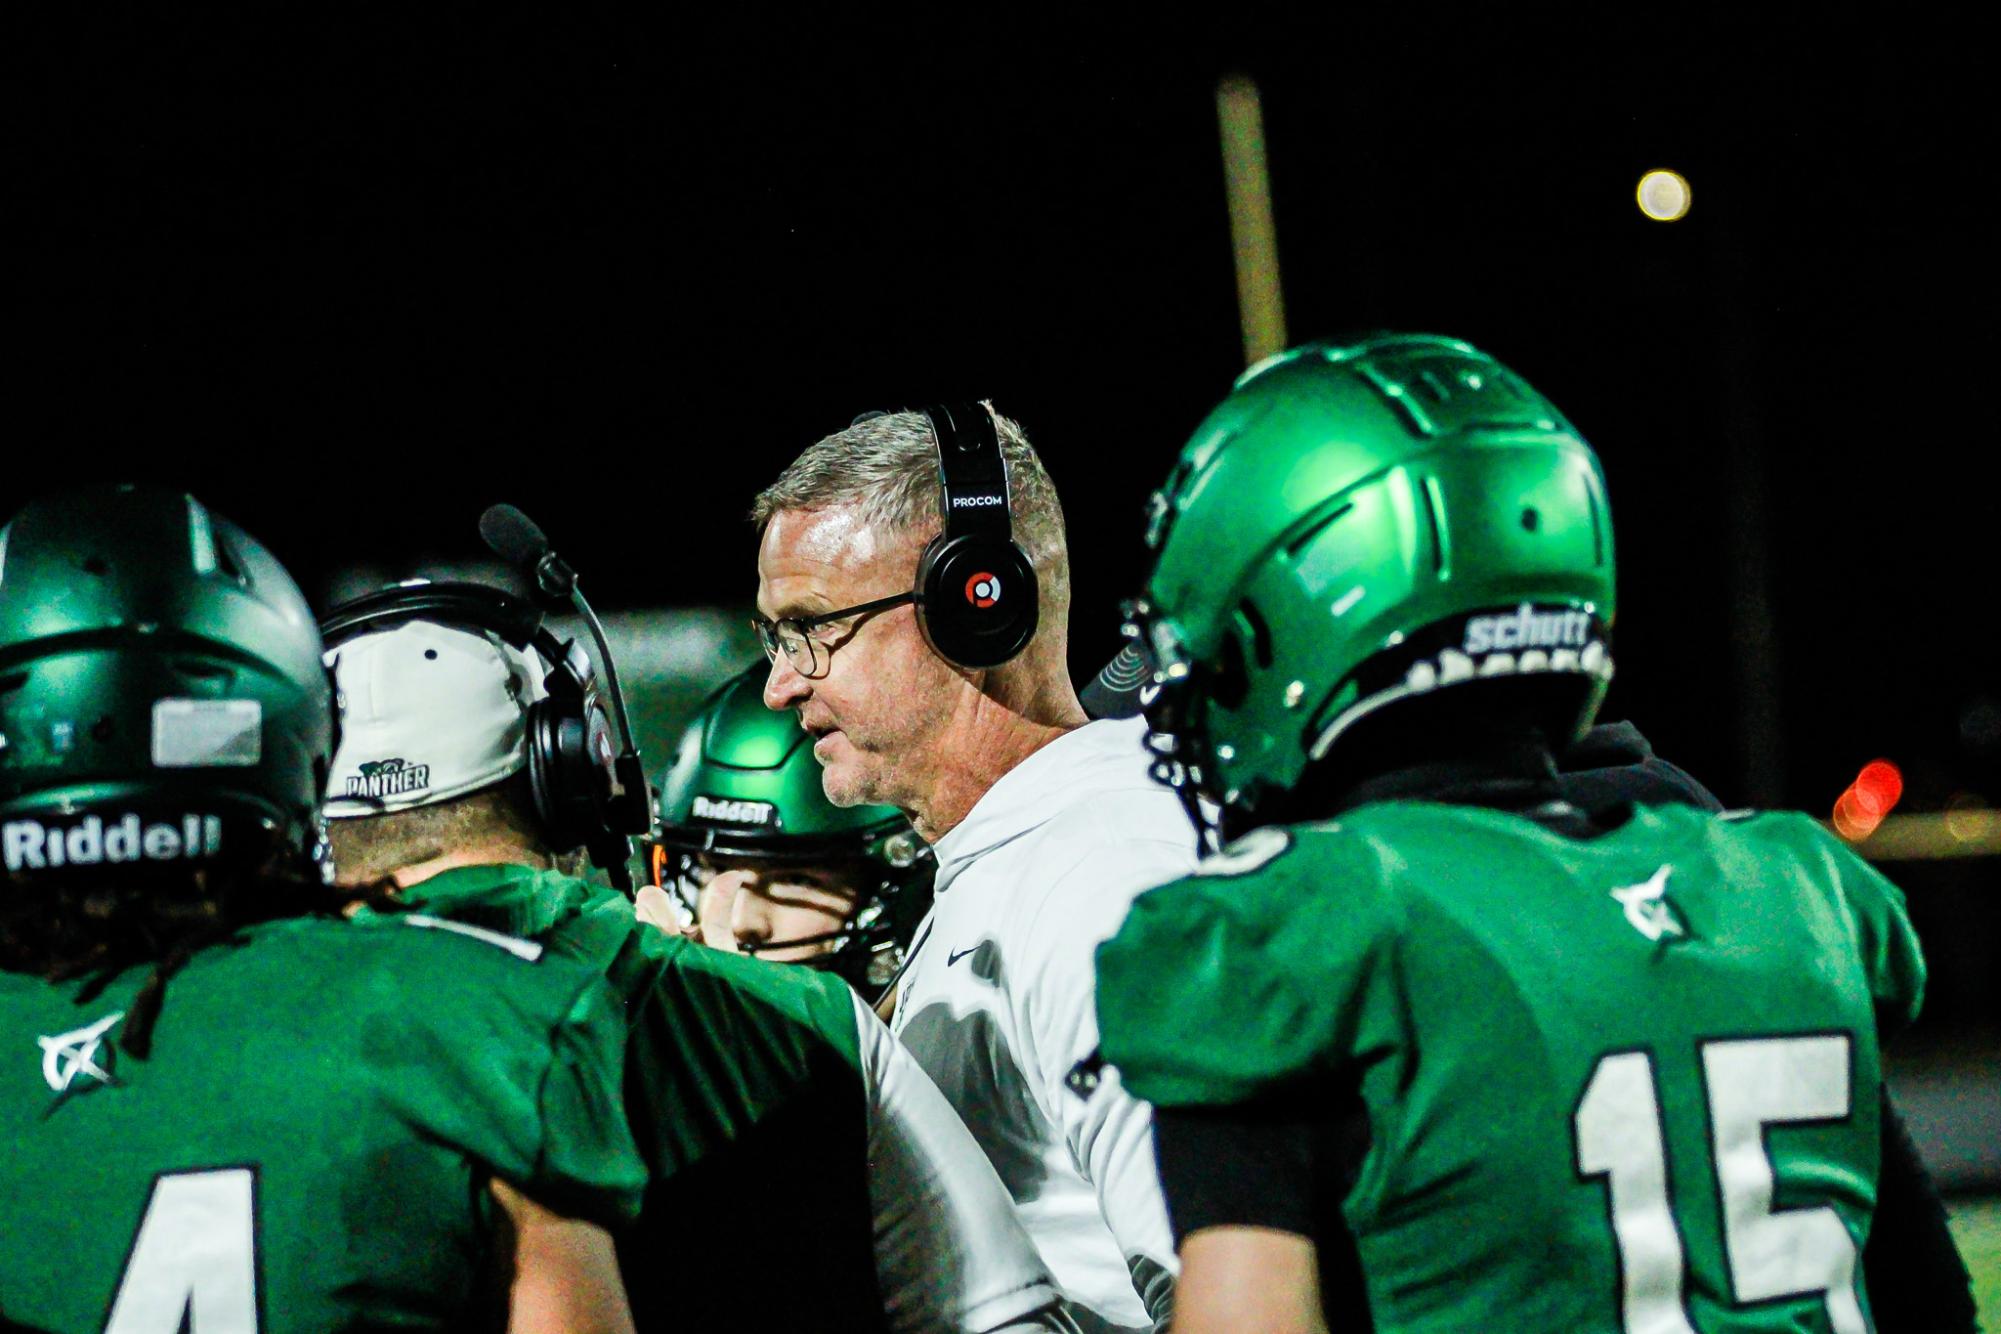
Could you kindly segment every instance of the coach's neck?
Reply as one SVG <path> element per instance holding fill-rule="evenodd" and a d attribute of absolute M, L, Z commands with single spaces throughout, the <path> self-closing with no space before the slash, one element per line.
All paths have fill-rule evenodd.
<path fill-rule="evenodd" d="M 933 778 L 928 791 L 917 798 L 909 812 L 919 835 L 933 843 L 958 826 L 989 789 L 1036 751 L 1089 721 L 1071 684 L 1061 635 L 1039 635 L 1018 660 L 971 676 L 963 705 L 955 712 L 935 751 Z"/>

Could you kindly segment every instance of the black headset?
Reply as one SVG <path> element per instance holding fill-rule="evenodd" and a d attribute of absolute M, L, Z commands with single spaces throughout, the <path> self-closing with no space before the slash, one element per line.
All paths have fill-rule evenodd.
<path fill-rule="evenodd" d="M 992 668 L 1011 660 L 1030 642 L 1038 623 L 1038 590 L 1033 564 L 1012 538 L 1009 479 L 993 415 L 983 404 L 936 405 L 926 409 L 938 451 L 942 526 L 920 556 L 915 579 L 918 623 L 935 651 L 949 662 L 968 669 Z"/>
<path fill-rule="evenodd" d="M 412 583 L 364 595 L 332 608 L 321 621 L 321 633 L 330 653 L 357 637 L 417 621 L 489 631 L 517 650 L 533 649 L 546 666 L 545 698 L 533 702 L 526 713 L 528 770 L 534 810 L 550 848 L 560 853 L 586 847 L 594 864 L 617 877 L 632 857 L 630 822 L 615 794 L 615 748 L 612 726 L 589 655 L 578 641 L 561 642 L 545 625 L 542 610 L 497 588 L 466 582 Z"/>

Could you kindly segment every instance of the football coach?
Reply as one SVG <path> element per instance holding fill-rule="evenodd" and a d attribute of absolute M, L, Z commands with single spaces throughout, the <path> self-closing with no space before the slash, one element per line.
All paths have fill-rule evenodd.
<path fill-rule="evenodd" d="M 765 704 L 794 711 L 813 742 L 826 794 L 835 804 L 899 806 L 937 853 L 936 898 L 897 983 L 892 1027 L 956 1108 L 997 1169 L 1042 1257 L 1087 1329 L 1157 1329 L 1171 1316 L 1173 1252 L 1155 1167 L 1148 1107 L 1112 1086 L 1085 1100 L 1065 1088 L 1065 1076 L 1096 1051 L 1093 950 L 1116 929 L 1137 893 L 1190 871 L 1196 851 L 1179 801 L 1150 777 L 1140 720 L 1088 721 L 1067 669 L 1068 564 L 1062 508 L 1046 470 L 1018 426 L 981 403 L 868 415 L 806 449 L 753 504 L 760 539 L 757 631 L 771 664 Z"/>

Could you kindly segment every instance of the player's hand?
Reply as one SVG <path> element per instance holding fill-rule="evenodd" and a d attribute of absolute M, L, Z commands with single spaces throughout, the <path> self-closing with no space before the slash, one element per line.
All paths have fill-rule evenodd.
<path fill-rule="evenodd" d="M 696 940 L 699 935 L 698 928 L 687 920 L 685 912 L 670 894 L 658 886 L 647 885 L 639 888 L 635 897 L 635 912 L 638 920 L 672 935 Z"/>

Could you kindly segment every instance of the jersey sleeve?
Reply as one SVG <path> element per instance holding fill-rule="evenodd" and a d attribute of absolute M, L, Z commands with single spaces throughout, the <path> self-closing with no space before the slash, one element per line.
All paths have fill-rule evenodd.
<path fill-rule="evenodd" d="M 1902 891 L 1859 857 L 1841 848 L 1843 891 L 1855 916 L 1863 963 L 1886 1037 L 1914 1022 L 1921 1010 L 1927 970 L 1915 931 L 1910 921 Z"/>
<path fill-rule="evenodd" d="M 1892 1037 L 1915 1020 L 1921 1008 L 1927 971 L 1916 933 L 1910 921 L 1902 891 L 1868 863 L 1805 816 L 1783 816 L 1793 838 L 1803 845 L 1807 861 L 1824 869 L 1837 891 L 1869 986 L 1883 1037 Z"/>
<path fill-rule="evenodd" d="M 850 989 L 838 977 L 801 967 L 770 963 L 703 947 L 636 923 L 630 952 L 617 971 L 635 1033 L 629 1094 L 649 1164 L 660 1175 L 679 1171 L 742 1139 L 756 1125 L 803 1098 L 825 1096 L 832 1085 L 848 1088 L 859 1103 L 859 1056 Z"/>
<path fill-rule="evenodd" d="M 450 987 L 431 987 L 433 1004 L 403 1008 L 395 1020 L 372 1017 L 362 1043 L 381 1057 L 373 1072 L 391 1103 L 422 1133 L 451 1144 L 543 1205 L 564 1214 L 614 1226 L 636 1215 L 647 1176 L 623 1113 L 621 1091 L 627 1033 L 622 1004 L 596 971 L 547 954 L 536 944 L 480 928 L 414 915 L 365 928 L 401 934 L 429 926 L 426 965 Z"/>
<path fill-rule="evenodd" d="M 1287 831 L 1271 828 L 1254 832 L 1203 864 L 1195 876 L 1140 896 L 1117 934 L 1097 951 L 1098 1007 L 1103 1056 L 1137 1095 L 1164 1106 L 1226 1106 L 1254 1101 L 1397 1041 L 1399 1011 L 1395 959 L 1402 919 L 1373 850 L 1359 840 L 1319 839 L 1302 849 Z"/>
<path fill-rule="evenodd" d="M 530 1197 L 560 1212 L 616 1224 L 637 1215 L 646 1175 L 626 1116 L 622 1095 L 627 1030 L 621 1001 L 608 986 L 595 979 L 578 993 L 568 1015 L 554 1030 L 548 1067 L 539 1092 L 537 1113 L 542 1139 L 530 1177 L 517 1182 Z"/>
<path fill-rule="evenodd" d="M 903 1331 L 951 1330 L 974 1334 L 1003 1329 L 1044 1327 L 1043 1314 L 1060 1307 L 1060 1295 L 1017 1216 L 1013 1202 L 982 1150 L 937 1088 L 873 1013 L 856 996 L 852 1001 L 869 1104 L 867 1148 L 878 1279 L 892 1330 Z"/>
<path fill-rule="evenodd" d="M 1314 1237 L 1315 1131 L 1325 1109 L 1305 1106 L 1285 1112 L 1255 1108 L 1166 1107 L 1155 1110 L 1156 1153 L 1178 1246 L 1190 1233 L 1219 1226 L 1252 1227 Z"/>
<path fill-rule="evenodd" d="M 1099 1049 L 1093 951 L 1116 929 L 1136 888 L 1184 873 L 1189 857 L 1185 844 L 1128 840 L 1097 847 L 1052 881 L 1035 911 L 1022 956 L 1025 975 L 1009 986 L 1025 1007 L 1023 1027 L 1034 1046 L 1029 1077 L 1042 1112 L 1059 1128 L 1079 1171 L 1092 1183 L 1103 1218 L 1121 1248 L 1140 1299 L 1157 1323 L 1171 1315 L 1172 1284 L 1178 1265 L 1153 1155 L 1151 1109 L 1122 1085 L 1117 1072 L 1107 1072 L 1090 1097 L 1080 1097 L 1067 1086 L 1069 1072 L 1092 1059 Z"/>

